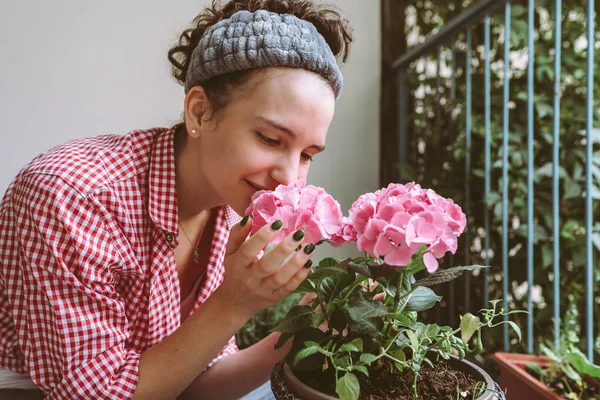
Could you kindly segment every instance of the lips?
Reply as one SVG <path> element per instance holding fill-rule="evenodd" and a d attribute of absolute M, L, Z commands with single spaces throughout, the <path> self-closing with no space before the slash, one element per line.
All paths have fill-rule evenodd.
<path fill-rule="evenodd" d="M 255 184 L 246 179 L 244 179 L 248 185 L 252 187 L 255 191 L 265 190 L 269 190 L 268 189 Z"/>

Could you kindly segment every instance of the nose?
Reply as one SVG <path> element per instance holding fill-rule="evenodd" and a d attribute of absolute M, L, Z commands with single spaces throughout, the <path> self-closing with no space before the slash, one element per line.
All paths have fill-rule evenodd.
<path fill-rule="evenodd" d="M 289 185 L 299 179 L 299 169 L 298 158 L 290 157 L 282 157 L 278 162 L 276 166 L 271 170 L 271 178 L 275 180 L 279 184 Z"/>

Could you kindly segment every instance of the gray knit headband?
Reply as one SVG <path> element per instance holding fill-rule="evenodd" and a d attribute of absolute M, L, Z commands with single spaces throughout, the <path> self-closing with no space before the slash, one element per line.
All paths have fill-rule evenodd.
<path fill-rule="evenodd" d="M 342 75 L 330 48 L 313 24 L 289 14 L 278 14 L 261 9 L 253 13 L 243 10 L 235 13 L 229 18 L 220 21 L 206 31 L 193 51 L 185 83 L 185 92 L 215 76 L 233 72 L 263 67 L 277 67 L 281 66 L 303 68 L 319 74 L 329 82 L 334 90 L 336 101 L 339 97 L 343 83 Z"/>

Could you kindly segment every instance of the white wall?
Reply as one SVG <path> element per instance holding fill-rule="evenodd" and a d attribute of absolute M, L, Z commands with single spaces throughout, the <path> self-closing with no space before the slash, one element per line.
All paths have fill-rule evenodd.
<path fill-rule="evenodd" d="M 1 0 L 0 8 L 0 195 L 4 191 L 18 170 L 37 154 L 55 145 L 74 138 L 109 133 L 125 133 L 132 129 L 169 125 L 179 120 L 182 110 L 183 90 L 170 76 L 166 54 L 170 46 L 208 0 L 179 0 L 175 2 L 160 0 L 95 1 L 87 0 Z M 345 78 L 344 91 L 336 109 L 336 116 L 328 137 L 326 153 L 316 161 L 309 176 L 309 182 L 326 188 L 341 204 L 345 213 L 358 194 L 376 189 L 378 180 L 379 119 L 380 21 L 379 2 L 374 0 L 331 0 L 353 24 L 356 38 L 348 63 L 342 67 Z"/>

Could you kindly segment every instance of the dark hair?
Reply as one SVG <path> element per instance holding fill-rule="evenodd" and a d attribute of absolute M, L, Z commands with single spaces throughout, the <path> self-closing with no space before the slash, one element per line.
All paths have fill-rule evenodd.
<path fill-rule="evenodd" d="M 185 30 L 180 36 L 177 44 L 168 51 L 168 58 L 172 66 L 172 74 L 179 83 L 184 85 L 192 53 L 206 30 L 221 20 L 229 18 L 237 11 L 246 10 L 253 12 L 260 10 L 265 10 L 280 14 L 290 14 L 312 23 L 323 37 L 336 57 L 346 61 L 352 37 L 349 22 L 340 16 L 337 11 L 317 5 L 308 0 L 232 0 L 223 5 L 217 0 L 212 0 L 212 6 L 207 8 L 194 19 L 194 27 Z M 234 88 L 242 87 L 257 70 L 256 69 L 225 74 L 210 79 L 202 84 L 208 99 L 212 102 L 213 112 L 223 107 L 227 103 Z"/>

